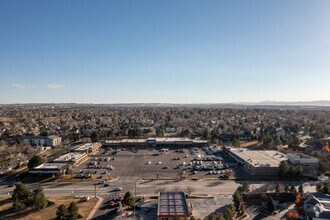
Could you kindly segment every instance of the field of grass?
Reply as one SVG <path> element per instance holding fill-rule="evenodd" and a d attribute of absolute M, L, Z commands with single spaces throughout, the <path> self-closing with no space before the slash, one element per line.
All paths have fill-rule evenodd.
<path fill-rule="evenodd" d="M 77 202 L 77 206 L 79 207 L 79 214 L 84 217 L 81 219 L 86 219 L 89 214 L 99 199 L 93 198 L 86 202 L 78 203 L 79 199 L 72 196 L 51 196 L 46 198 L 55 203 L 53 206 L 47 207 L 40 211 L 34 211 L 27 209 L 23 211 L 16 213 L 11 209 L 12 205 L 12 202 L 9 197 L 0 197 L 0 219 L 5 220 L 17 219 L 24 220 L 54 220 L 56 217 L 56 211 L 59 205 L 63 204 L 68 206 L 72 201 Z"/>

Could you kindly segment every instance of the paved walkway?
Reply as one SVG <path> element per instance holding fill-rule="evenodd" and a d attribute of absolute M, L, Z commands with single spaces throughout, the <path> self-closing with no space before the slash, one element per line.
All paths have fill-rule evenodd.
<path fill-rule="evenodd" d="M 99 200 L 98 201 L 90 213 L 87 218 L 87 220 L 91 220 L 93 217 L 96 211 L 97 211 L 99 207 L 102 203 L 104 199 L 102 198 L 104 197 L 98 197 Z"/>

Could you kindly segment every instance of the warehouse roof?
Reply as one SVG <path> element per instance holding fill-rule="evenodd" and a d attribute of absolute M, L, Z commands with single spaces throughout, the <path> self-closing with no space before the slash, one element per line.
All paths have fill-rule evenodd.
<path fill-rule="evenodd" d="M 242 162 L 246 162 L 250 164 L 251 166 L 256 167 L 278 167 L 281 161 L 287 160 L 287 155 L 284 154 L 274 150 L 255 150 L 239 149 L 235 149 L 231 148 L 230 151 L 232 153 L 237 157 L 234 157 Z"/>

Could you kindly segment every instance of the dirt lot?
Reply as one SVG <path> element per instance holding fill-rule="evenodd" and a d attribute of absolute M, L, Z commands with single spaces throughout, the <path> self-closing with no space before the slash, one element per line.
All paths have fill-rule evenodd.
<path fill-rule="evenodd" d="M 166 153 L 162 153 L 154 149 L 145 149 L 137 151 L 134 151 L 130 149 L 121 149 L 121 151 L 115 154 L 113 149 L 109 150 L 101 149 L 96 155 L 92 155 L 88 160 L 81 164 L 73 170 L 74 176 L 79 175 L 90 175 L 94 178 L 101 178 L 105 179 L 109 177 L 113 178 L 125 176 L 145 178 L 157 178 L 157 172 L 159 179 L 175 179 L 183 177 L 187 178 L 191 178 L 195 177 L 200 178 L 216 178 L 221 174 L 211 174 L 207 171 L 199 171 L 194 174 L 190 171 L 190 167 L 189 163 L 199 154 L 205 157 L 214 155 L 206 155 L 204 151 L 200 150 L 194 155 L 190 153 L 189 149 L 183 149 L 184 153 L 177 153 L 174 149 L 170 150 Z M 203 165 L 211 165 L 212 161 L 204 161 Z M 93 161 L 98 162 L 93 165 Z M 111 170 L 110 166 L 112 166 L 114 170 Z M 100 168 L 96 168 L 97 165 Z M 185 163 L 185 165 L 181 164 Z M 94 166 L 94 168 L 90 167 Z"/>
<path fill-rule="evenodd" d="M 29 212 L 28 210 L 18 213 L 14 213 L 11 211 L 12 203 L 8 198 L 9 197 L 4 197 L 0 198 L 0 219 L 6 220 L 5 219 L 12 220 L 10 219 L 32 220 L 55 219 L 56 217 L 56 211 L 59 205 L 63 204 L 65 205 L 69 205 L 72 201 L 77 202 L 80 200 L 70 196 L 66 197 L 63 197 L 55 196 L 53 197 L 47 197 L 49 200 L 55 202 L 55 204 L 42 210 L 38 212 L 31 211 Z M 88 215 L 96 204 L 97 200 L 96 198 L 93 198 L 86 202 L 78 203 L 77 204 L 79 208 L 79 212 L 83 217 L 83 219 L 86 219 Z"/>

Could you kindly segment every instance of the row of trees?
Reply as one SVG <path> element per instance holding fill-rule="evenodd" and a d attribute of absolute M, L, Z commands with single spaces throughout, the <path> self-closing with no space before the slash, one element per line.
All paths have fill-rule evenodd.
<path fill-rule="evenodd" d="M 81 217 L 78 213 L 78 207 L 76 203 L 75 202 L 71 202 L 69 206 L 67 208 L 65 205 L 61 204 L 58 208 L 56 212 L 56 220 L 75 220 Z"/>
<path fill-rule="evenodd" d="M 281 178 L 285 178 L 283 177 L 290 178 L 298 178 L 302 176 L 303 170 L 301 166 L 289 166 L 286 161 L 281 161 L 279 166 L 278 177 Z"/>
<path fill-rule="evenodd" d="M 284 189 L 282 185 L 278 183 L 275 187 L 275 191 L 276 193 L 280 193 L 284 192 L 287 193 L 296 194 L 297 192 L 297 190 L 295 186 L 293 184 L 290 188 L 288 185 L 285 185 Z M 302 194 L 304 192 L 303 190 L 303 186 L 301 183 L 298 188 L 298 192 Z"/>
<path fill-rule="evenodd" d="M 25 209 L 27 207 L 31 207 L 35 210 L 40 210 L 48 206 L 49 205 L 53 204 L 53 202 L 48 201 L 45 196 L 43 192 L 43 190 L 40 186 L 32 191 L 26 188 L 26 186 L 22 184 L 17 184 L 12 195 L 12 199 L 14 200 L 13 205 L 14 210 L 18 211 L 19 210 Z"/>

